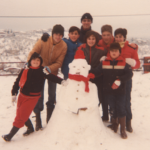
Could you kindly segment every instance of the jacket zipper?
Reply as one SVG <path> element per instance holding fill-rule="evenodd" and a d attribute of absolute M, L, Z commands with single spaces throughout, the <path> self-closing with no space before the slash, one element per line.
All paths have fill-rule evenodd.
<path fill-rule="evenodd" d="M 50 55 L 49 64 L 50 64 L 51 59 L 54 48 L 54 46 L 53 44 L 52 50 Z"/>
<path fill-rule="evenodd" d="M 90 65 L 91 63 L 91 46 L 90 48 Z"/>

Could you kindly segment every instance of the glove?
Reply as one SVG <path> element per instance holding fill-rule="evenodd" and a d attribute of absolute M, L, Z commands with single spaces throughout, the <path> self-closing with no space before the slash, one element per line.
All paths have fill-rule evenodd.
<path fill-rule="evenodd" d="M 24 69 L 29 69 L 28 66 L 28 62 L 24 64 Z"/>
<path fill-rule="evenodd" d="M 106 56 L 102 56 L 100 59 L 100 62 L 105 60 L 107 57 Z"/>
<path fill-rule="evenodd" d="M 63 86 L 67 86 L 69 82 L 68 80 L 62 80 L 61 85 Z"/>
<path fill-rule="evenodd" d="M 41 38 L 42 41 L 46 42 L 48 39 L 50 35 L 47 33 L 43 33 L 43 34 Z"/>
<path fill-rule="evenodd" d="M 17 97 L 18 96 L 14 95 L 12 97 L 12 103 L 13 107 L 14 105 L 17 101 Z"/>
<path fill-rule="evenodd" d="M 112 89 L 116 89 L 120 86 L 121 82 L 118 78 L 117 80 L 115 80 L 112 86 Z"/>
<path fill-rule="evenodd" d="M 46 66 L 43 68 L 43 72 L 47 75 L 51 73 L 51 71 L 48 66 Z"/>
<path fill-rule="evenodd" d="M 137 49 L 137 45 L 134 43 L 129 44 L 131 47 L 135 49 L 136 47 Z"/>
<path fill-rule="evenodd" d="M 135 67 L 136 63 L 135 59 L 130 58 L 126 58 L 125 60 L 127 64 L 128 63 L 131 67 Z"/>

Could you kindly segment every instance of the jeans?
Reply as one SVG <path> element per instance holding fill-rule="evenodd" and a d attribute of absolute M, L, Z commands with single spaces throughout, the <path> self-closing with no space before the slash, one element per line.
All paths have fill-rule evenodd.
<path fill-rule="evenodd" d="M 46 102 L 47 108 L 54 108 L 54 104 L 56 101 L 56 83 L 52 82 L 49 80 L 48 81 L 48 101 Z M 34 110 L 35 113 L 38 113 L 44 109 L 44 87 L 43 85 L 43 89 L 41 93 L 41 97 L 39 98 L 38 102 L 35 107 Z M 44 84 L 45 86 L 45 83 Z"/>
<path fill-rule="evenodd" d="M 126 84 L 126 121 L 130 121 L 132 118 L 131 105 L 131 97 L 132 83 L 132 79 L 131 79 L 127 81 Z"/>
<path fill-rule="evenodd" d="M 124 95 L 105 95 L 106 102 L 107 100 L 108 102 L 108 103 L 110 106 L 113 113 L 113 118 L 117 118 L 117 117 L 121 118 L 125 116 L 126 116 L 126 98 L 125 100 L 126 96 Z"/>

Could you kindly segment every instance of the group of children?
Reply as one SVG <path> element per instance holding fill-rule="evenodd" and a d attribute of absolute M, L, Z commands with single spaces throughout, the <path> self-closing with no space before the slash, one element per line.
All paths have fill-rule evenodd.
<path fill-rule="evenodd" d="M 65 81 L 68 77 L 69 70 L 68 66 L 72 61 L 77 50 L 79 49 L 83 51 L 87 61 L 91 66 L 91 72 L 95 74 L 96 78 L 90 81 L 96 84 L 98 91 L 99 100 L 102 105 L 103 112 L 102 121 L 109 121 L 109 114 L 108 105 L 110 106 L 111 114 L 111 123 L 112 123 L 109 127 L 117 133 L 119 123 L 120 125 L 120 131 L 122 139 L 126 139 L 127 137 L 125 130 L 132 132 L 133 130 L 131 124 L 132 115 L 131 108 L 131 104 L 132 74 L 133 76 L 132 69 L 139 68 L 140 64 L 137 51 L 138 47 L 136 44 L 130 44 L 126 40 L 127 30 L 122 28 L 116 29 L 113 37 L 112 31 L 112 27 L 109 25 L 105 25 L 101 27 L 102 38 L 100 41 L 100 35 L 96 32 L 91 30 L 87 31 L 84 37 L 84 42 L 79 40 L 80 34 L 80 29 L 74 26 L 70 27 L 68 37 L 69 35 L 69 39 L 64 38 L 62 39 L 67 45 L 67 52 L 63 61 L 61 68 Z M 28 135 L 34 131 L 34 129 L 29 117 L 37 102 L 41 94 L 42 88 L 44 83 L 44 79 L 47 78 L 53 82 L 61 84 L 62 79 L 48 72 L 47 68 L 42 66 L 42 58 L 37 52 L 33 53 L 28 62 L 28 68 L 21 71 L 16 80 L 13 86 L 12 93 L 13 97 L 13 101 L 16 101 L 16 96 L 18 93 L 19 88 L 20 90 L 17 105 L 17 112 L 13 127 L 9 134 L 2 136 L 5 141 L 10 141 L 11 139 L 19 129 L 24 126 L 27 126 L 27 130 L 23 135 Z M 48 34 L 43 34 L 41 40 L 45 42 L 48 40 L 49 36 Z"/>

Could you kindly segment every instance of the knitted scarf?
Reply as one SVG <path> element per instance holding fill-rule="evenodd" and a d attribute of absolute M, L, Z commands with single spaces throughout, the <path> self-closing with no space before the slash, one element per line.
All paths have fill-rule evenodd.
<path fill-rule="evenodd" d="M 86 77 L 82 76 L 83 75 L 79 75 L 73 74 L 75 75 L 69 74 L 69 79 L 79 81 L 83 81 L 85 84 L 85 92 L 89 92 L 89 82 L 87 82 L 91 79 L 90 78 L 94 79 L 95 77 L 95 75 L 91 73 Z"/>

